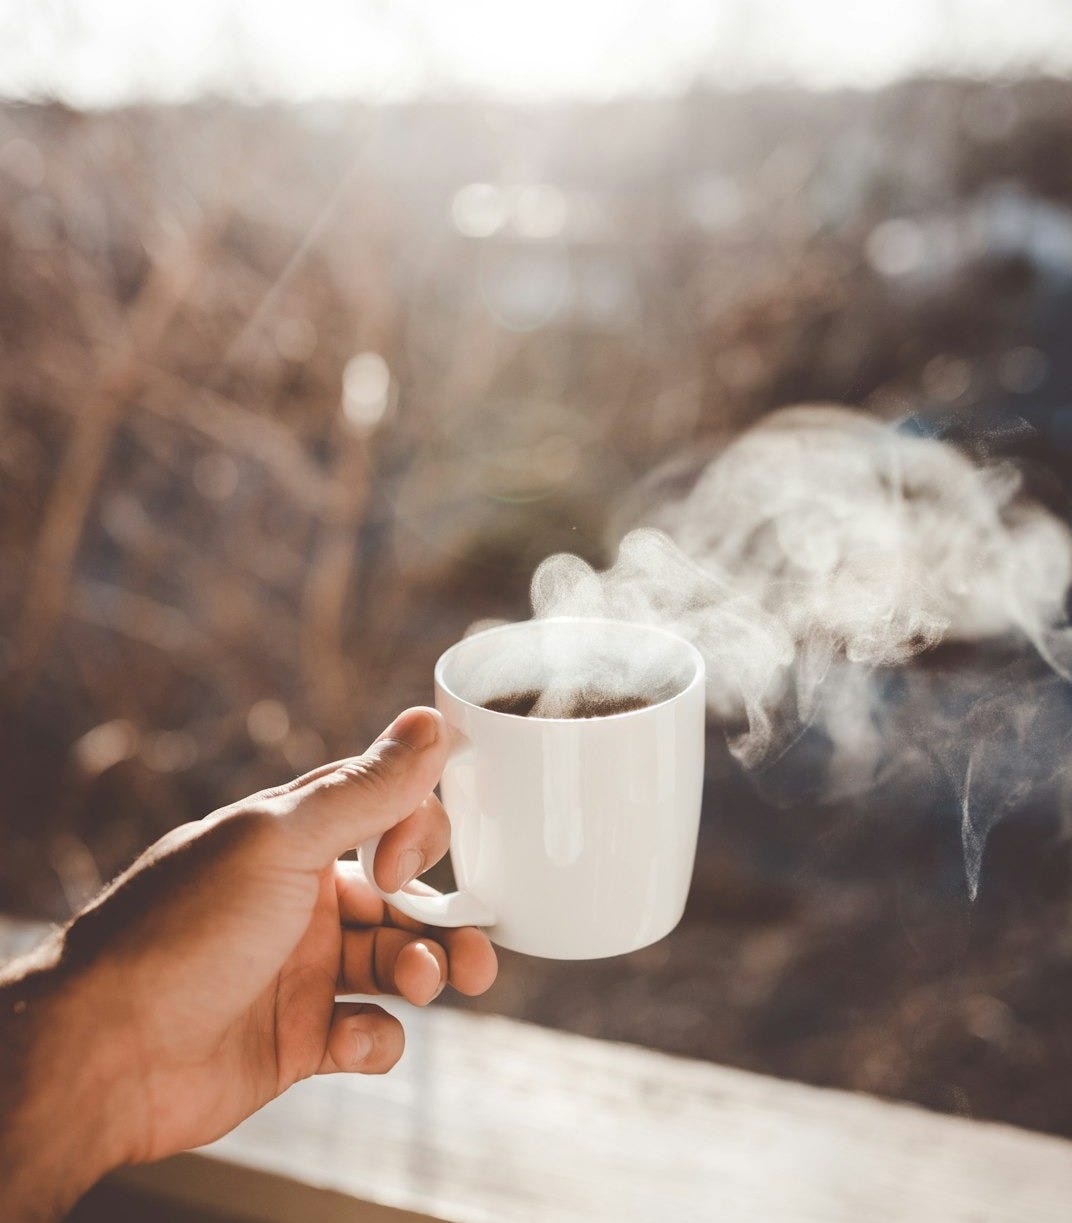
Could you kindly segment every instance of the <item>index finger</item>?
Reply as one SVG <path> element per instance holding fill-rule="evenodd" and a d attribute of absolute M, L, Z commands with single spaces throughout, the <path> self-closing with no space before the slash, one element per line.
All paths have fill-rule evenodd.
<path fill-rule="evenodd" d="M 435 864 L 447 853 L 450 841 L 450 826 L 447 814 L 435 794 L 429 794 L 410 815 L 382 835 L 376 854 L 374 866 L 375 882 L 388 893 L 397 891 Z"/>

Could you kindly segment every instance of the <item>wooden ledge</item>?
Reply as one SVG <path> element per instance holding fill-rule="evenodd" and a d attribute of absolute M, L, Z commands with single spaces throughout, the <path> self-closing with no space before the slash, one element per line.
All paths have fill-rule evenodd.
<path fill-rule="evenodd" d="M 453 1223 L 610 1223 L 895 1223 L 1065 1223 L 1072 1209 L 1072 1145 L 1060 1139 L 702 1063 L 443 1008 L 420 1011 L 398 1004 L 409 1037 L 403 1062 L 384 1078 L 321 1077 L 302 1083 L 211 1147 L 122 1174 L 122 1183 L 167 1200 L 270 1223 L 392 1223 L 430 1219 Z"/>

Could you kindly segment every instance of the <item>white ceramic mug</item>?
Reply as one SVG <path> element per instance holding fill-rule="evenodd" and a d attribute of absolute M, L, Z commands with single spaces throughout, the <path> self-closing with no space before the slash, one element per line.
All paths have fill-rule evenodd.
<path fill-rule="evenodd" d="M 420 921 L 439 926 L 481 925 L 499 946 L 534 955 L 560 959 L 597 958 L 629 952 L 661 939 L 676 926 L 684 909 L 695 857 L 703 776 L 705 690 L 703 657 L 690 643 L 662 629 L 620 621 L 562 617 L 504 625 L 465 638 L 441 655 L 435 670 L 436 704 L 450 728 L 453 745 L 439 788 L 452 825 L 451 858 L 459 890 L 444 896 L 380 892 L 391 905 Z M 633 711 L 592 718 L 525 717 L 486 709 L 481 703 L 510 692 L 540 691 L 562 677 L 593 660 L 625 692 L 639 669 L 646 682 L 657 681 L 663 700 Z M 359 858 L 370 881 L 378 836 L 360 847 Z"/>

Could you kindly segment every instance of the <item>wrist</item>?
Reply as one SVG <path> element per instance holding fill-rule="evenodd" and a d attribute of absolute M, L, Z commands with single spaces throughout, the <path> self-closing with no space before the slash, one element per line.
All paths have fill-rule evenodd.
<path fill-rule="evenodd" d="M 56 1219 L 105 1173 L 131 1159 L 134 1146 L 127 1132 L 132 1113 L 132 1099 L 123 1065 L 123 1042 L 102 1018 L 99 1009 L 101 994 L 91 968 L 74 970 L 64 963 L 62 936 L 57 936 L 31 957 L 18 963 L 0 979 L 0 1179 L 15 1220 Z"/>

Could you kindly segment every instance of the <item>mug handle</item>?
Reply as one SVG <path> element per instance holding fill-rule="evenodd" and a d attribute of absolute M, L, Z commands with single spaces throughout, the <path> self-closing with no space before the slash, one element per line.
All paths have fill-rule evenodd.
<path fill-rule="evenodd" d="M 357 850 L 358 861 L 369 884 L 384 901 L 403 914 L 425 924 L 450 928 L 466 926 L 490 926 L 497 922 L 495 914 L 471 892 L 459 890 L 446 894 L 425 894 L 408 891 L 404 888 L 393 893 L 385 892 L 375 881 L 373 867 L 376 852 L 383 834 L 378 834 L 365 841 Z M 446 763 L 457 763 L 471 752 L 472 746 L 469 740 L 452 728 L 454 740 Z"/>

